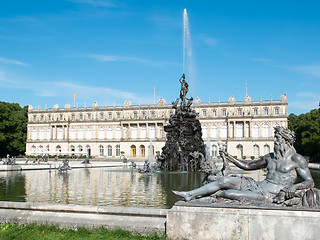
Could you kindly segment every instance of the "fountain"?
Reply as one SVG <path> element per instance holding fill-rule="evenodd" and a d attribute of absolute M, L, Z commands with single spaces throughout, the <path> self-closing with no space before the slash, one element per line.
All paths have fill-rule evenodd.
<path fill-rule="evenodd" d="M 185 75 L 183 74 L 179 81 L 181 82 L 180 98 L 177 98 L 172 104 L 175 111 L 169 120 L 169 124 L 164 127 L 164 130 L 167 134 L 167 138 L 165 146 L 162 148 L 162 152 L 160 156 L 157 156 L 158 166 L 161 171 L 198 171 L 200 168 L 201 162 L 206 155 L 206 151 L 202 137 L 201 124 L 197 118 L 197 114 L 191 107 L 193 100 L 192 96 L 188 99 L 186 95 L 188 91 L 188 84 L 185 80 Z"/>

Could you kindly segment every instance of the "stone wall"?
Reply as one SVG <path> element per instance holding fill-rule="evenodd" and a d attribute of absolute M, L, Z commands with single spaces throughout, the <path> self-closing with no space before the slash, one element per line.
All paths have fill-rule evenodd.
<path fill-rule="evenodd" d="M 176 204 L 169 212 L 167 218 L 167 237 L 170 239 L 197 239 L 201 240 L 210 239 L 247 239 L 251 240 L 262 239 L 300 239 L 318 239 L 320 235 L 320 209 L 307 209 L 279 208 L 269 209 L 254 207 L 234 207 L 192 206 L 192 204 L 182 203 L 184 204 Z"/>

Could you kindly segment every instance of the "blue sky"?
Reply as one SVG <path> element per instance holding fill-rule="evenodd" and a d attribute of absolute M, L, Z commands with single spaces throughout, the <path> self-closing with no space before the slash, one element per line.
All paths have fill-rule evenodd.
<path fill-rule="evenodd" d="M 96 100 L 100 106 L 109 105 L 122 105 L 127 98 L 134 104 L 154 103 L 154 88 L 157 100 L 161 97 L 170 103 L 179 96 L 180 85 L 178 80 L 183 73 L 183 9 L 187 9 L 189 21 L 192 53 L 185 68 L 187 79 L 190 85 L 189 96 L 198 97 L 204 102 L 217 102 L 219 98 L 226 102 L 231 95 L 238 101 L 243 101 L 246 93 L 245 85 L 247 80 L 249 96 L 254 100 L 269 100 L 271 95 L 273 99 L 279 99 L 285 92 L 288 97 L 288 113 L 301 114 L 318 107 L 320 96 L 320 1 L 226 1 L 138 0 L 134 1 L 108 0 L 11 0 L 0 2 L 0 79 L 1 101 L 18 103 L 22 106 L 28 105 L 52 108 L 55 103 L 62 107 L 67 103 L 74 105 L 74 92 L 79 106 L 91 106 Z"/>

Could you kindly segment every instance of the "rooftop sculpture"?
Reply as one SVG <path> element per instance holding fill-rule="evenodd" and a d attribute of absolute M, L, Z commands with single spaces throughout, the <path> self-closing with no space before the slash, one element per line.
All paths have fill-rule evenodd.
<path fill-rule="evenodd" d="M 193 97 L 187 98 L 189 84 L 185 80 L 185 75 L 183 74 L 179 81 L 181 84 L 180 97 L 175 100 L 172 104 L 172 106 L 175 111 L 169 120 L 169 124 L 164 127 L 164 130 L 167 134 L 167 138 L 165 146 L 162 149 L 162 153 L 157 156 L 157 163 L 158 169 L 165 171 L 199 171 L 201 163 L 200 162 L 201 158 L 194 156 L 199 156 L 199 152 L 205 155 L 205 147 L 202 139 L 201 124 L 197 118 L 197 114 L 191 107 L 193 101 Z"/>
<path fill-rule="evenodd" d="M 267 169 L 267 173 L 266 177 L 263 181 L 258 182 L 249 177 L 239 176 L 233 174 L 225 175 L 215 173 L 207 178 L 208 183 L 201 187 L 187 192 L 172 191 L 177 195 L 181 197 L 186 201 L 190 201 L 196 198 L 200 198 L 212 195 L 216 201 L 223 199 L 235 200 L 241 203 L 248 202 L 261 203 L 270 205 L 274 204 L 288 206 L 295 206 L 318 207 L 320 204 L 319 198 L 320 194 L 320 189 L 313 188 L 314 182 L 309 170 L 307 160 L 295 151 L 293 144 L 295 140 L 295 133 L 287 128 L 275 126 L 274 153 L 270 153 L 257 160 L 246 161 L 235 158 L 223 150 L 220 150 L 221 157 L 227 161 L 231 162 L 238 167 L 245 170 L 250 170 Z M 296 182 L 299 176 L 301 182 Z"/>

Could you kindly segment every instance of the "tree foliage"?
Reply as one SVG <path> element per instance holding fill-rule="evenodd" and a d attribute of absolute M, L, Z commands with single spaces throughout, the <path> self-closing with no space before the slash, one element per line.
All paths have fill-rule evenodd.
<path fill-rule="evenodd" d="M 21 108 L 19 104 L 13 103 L 0 102 L 0 157 L 3 157 L 9 154 L 12 156 L 16 156 L 20 154 L 24 154 L 26 145 L 27 128 L 27 124 L 28 106 Z"/>
<path fill-rule="evenodd" d="M 312 161 L 320 160 L 320 110 L 314 109 L 307 113 L 299 115 L 298 116 L 294 114 L 290 114 L 288 118 L 288 128 L 296 132 L 296 138 L 295 147 L 298 152 L 303 155 L 309 156 Z"/>

